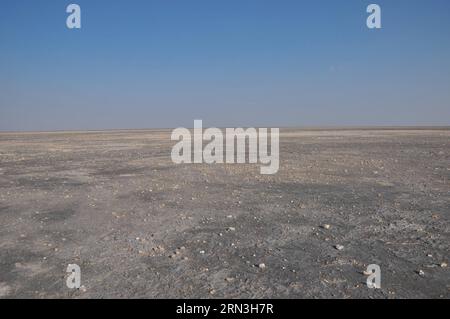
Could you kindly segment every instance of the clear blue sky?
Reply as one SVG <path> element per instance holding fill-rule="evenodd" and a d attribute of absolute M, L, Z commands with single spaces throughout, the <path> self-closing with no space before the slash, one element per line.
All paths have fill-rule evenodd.
<path fill-rule="evenodd" d="M 450 1 L 446 0 L 341 0 L 169 0 L 71 0 L 42 0 L 38 1 L 2 0 L 0 4 L 0 130 L 39 130 L 136 128 L 192 126 L 194 119 L 204 119 L 204 126 L 272 126 L 375 125 L 450 125 Z M 369 30 L 366 26 L 366 6 L 376 2 L 382 6 L 382 30 Z M 66 26 L 66 6 L 71 3 L 80 4 L 82 11 L 82 30 L 69 30 Z"/>

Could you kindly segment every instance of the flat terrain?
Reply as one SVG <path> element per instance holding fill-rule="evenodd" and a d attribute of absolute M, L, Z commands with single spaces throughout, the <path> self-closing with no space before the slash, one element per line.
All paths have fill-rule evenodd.
<path fill-rule="evenodd" d="M 0 298 L 122 298 L 225 297 L 324 298 L 450 298 L 450 272 L 446 265 L 450 260 L 450 130 L 281 130 L 280 147 L 280 169 L 277 175 L 259 175 L 260 165 L 240 164 L 218 165 L 196 164 L 174 165 L 170 157 L 172 145 L 169 130 L 53 133 L 0 133 Z M 368 264 L 379 264 L 382 272 L 382 289 L 373 290 L 366 288 L 364 272 Z M 81 267 L 82 289 L 69 290 L 65 284 L 66 266 L 73 263 Z"/>

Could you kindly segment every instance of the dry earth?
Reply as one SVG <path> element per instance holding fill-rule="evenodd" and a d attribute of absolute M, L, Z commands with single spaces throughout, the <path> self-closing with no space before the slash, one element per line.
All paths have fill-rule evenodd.
<path fill-rule="evenodd" d="M 450 130 L 282 130 L 280 142 L 280 172 L 272 176 L 259 175 L 259 165 L 240 165 L 173 164 L 170 158 L 170 130 L 54 133 L 0 133 L 0 298 L 188 298 L 261 298 L 450 298 L 449 255 L 450 167 Z M 363 271 L 371 263 L 381 265 L 383 289 L 371 290 L 366 287 Z M 66 268 L 72 262 L 81 266 L 83 288 L 71 291 L 65 284 Z"/>

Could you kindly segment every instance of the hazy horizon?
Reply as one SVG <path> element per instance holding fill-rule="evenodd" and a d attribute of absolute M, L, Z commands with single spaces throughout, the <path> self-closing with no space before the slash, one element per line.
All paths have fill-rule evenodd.
<path fill-rule="evenodd" d="M 6 0 L 2 2 L 0 13 L 0 131 L 68 131 L 192 127 L 194 119 L 202 119 L 205 127 L 299 127 L 450 126 L 450 2 L 445 0 L 421 1 L 364 1 L 360 0 L 338 1 L 327 0 L 311 1 L 205 1 L 123 1 L 78 0 L 70 2 L 51 0 L 35 2 Z M 375 2 L 382 7 L 382 30 L 368 30 L 366 6 Z M 82 27 L 79 31 L 66 28 L 66 6 L 70 3 L 80 4 Z"/>

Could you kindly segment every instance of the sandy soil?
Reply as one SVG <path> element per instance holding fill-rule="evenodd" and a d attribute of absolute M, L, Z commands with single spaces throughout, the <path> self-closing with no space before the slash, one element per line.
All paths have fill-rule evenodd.
<path fill-rule="evenodd" d="M 282 130 L 280 142 L 280 172 L 272 176 L 259 175 L 259 165 L 246 164 L 222 165 L 193 164 L 175 165 L 170 160 L 170 131 L 145 131 L 0 134 L 0 298 L 127 298 L 199 297 L 204 298 L 237 297 L 310 298 L 450 298 L 449 256 L 450 164 L 450 130 Z M 367 289 L 363 272 L 368 264 L 380 264 L 382 272 L 382 290 Z M 69 263 L 79 264 L 82 272 L 82 289 L 69 290 L 65 284 L 66 268 Z"/>

